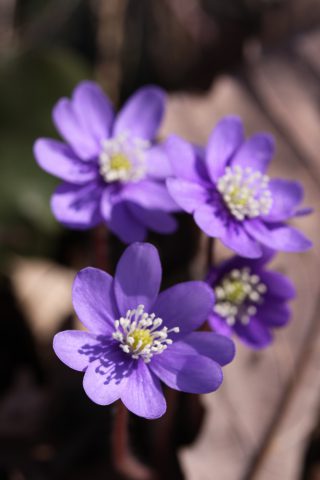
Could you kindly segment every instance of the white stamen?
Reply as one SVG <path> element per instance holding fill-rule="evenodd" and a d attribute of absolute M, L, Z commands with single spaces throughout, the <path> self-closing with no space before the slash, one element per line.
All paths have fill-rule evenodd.
<path fill-rule="evenodd" d="M 237 220 L 242 221 L 246 218 L 253 218 L 262 215 L 268 214 L 272 205 L 272 196 L 270 190 L 268 189 L 269 177 L 259 172 L 253 170 L 249 167 L 244 168 L 240 166 L 226 167 L 225 174 L 218 180 L 217 189 L 221 194 L 230 212 Z"/>
<path fill-rule="evenodd" d="M 262 283 L 259 276 L 251 273 L 249 268 L 244 268 L 233 270 L 223 278 L 221 282 L 215 288 L 216 303 L 214 307 L 214 312 L 223 317 L 229 326 L 233 326 L 239 320 L 243 325 L 247 325 L 250 321 L 251 317 L 257 313 L 257 306 L 264 302 L 263 296 L 267 289 L 266 285 Z"/>
<path fill-rule="evenodd" d="M 145 152 L 150 146 L 149 142 L 137 137 L 132 137 L 126 131 L 114 138 L 109 139 L 102 141 L 102 150 L 99 157 L 100 173 L 104 180 L 108 183 L 119 181 L 125 183 L 138 181 L 146 175 L 146 169 Z"/>
<path fill-rule="evenodd" d="M 172 339 L 168 338 L 168 333 L 179 333 L 179 327 L 174 327 L 169 329 L 165 326 L 159 330 L 159 328 L 164 321 L 153 313 L 149 315 L 144 309 L 144 305 L 139 305 L 136 309 L 128 310 L 125 318 L 122 317 L 118 320 L 114 321 L 115 332 L 112 333 L 113 338 L 119 342 L 119 346 L 125 353 L 130 354 L 133 359 L 137 359 L 142 358 L 145 363 L 149 363 L 153 355 L 162 353 L 168 346 L 173 343 Z"/>

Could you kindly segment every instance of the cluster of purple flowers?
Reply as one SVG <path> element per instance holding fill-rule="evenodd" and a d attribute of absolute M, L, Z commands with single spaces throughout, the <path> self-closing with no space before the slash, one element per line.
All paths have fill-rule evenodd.
<path fill-rule="evenodd" d="M 205 393 L 215 391 L 222 382 L 222 367 L 233 359 L 235 346 L 229 337 L 234 333 L 250 348 L 261 349 L 272 342 L 272 329 L 286 325 L 290 318 L 288 301 L 296 295 L 289 279 L 280 274 L 266 269 L 266 264 L 277 251 L 301 252 L 310 248 L 311 242 L 300 232 L 286 223 L 290 218 L 308 213 L 309 209 L 298 209 L 303 197 L 303 190 L 299 182 L 269 178 L 265 172 L 274 153 L 274 142 L 270 135 L 261 133 L 245 139 L 241 120 L 233 115 L 222 119 L 211 134 L 206 148 L 195 146 L 174 135 L 161 144 L 155 141 L 165 108 L 165 93 L 157 87 L 144 87 L 134 94 L 116 117 L 108 99 L 94 82 L 82 82 L 75 90 L 71 100 L 64 98 L 58 102 L 53 111 L 54 123 L 66 143 L 46 138 L 37 140 L 34 149 L 36 159 L 40 166 L 63 181 L 52 196 L 51 206 L 54 216 L 65 226 L 75 229 L 89 229 L 105 221 L 110 230 L 124 242 L 133 244 L 126 249 L 118 264 L 114 278 L 101 270 L 89 268 L 80 271 L 75 280 L 73 290 L 73 304 L 79 318 L 88 331 L 64 331 L 54 337 L 54 351 L 67 366 L 84 373 L 83 387 L 88 396 L 96 403 L 106 405 L 119 399 L 135 414 L 148 418 L 157 418 L 167 410 L 161 382 L 172 388 L 192 393 Z M 192 214 L 196 223 L 208 236 L 216 238 L 238 255 L 216 267 L 212 266 L 205 282 L 198 281 L 179 284 L 159 294 L 161 278 L 161 265 L 157 251 L 152 245 L 139 243 L 145 239 L 148 230 L 169 234 L 178 227 L 172 213 L 180 210 Z M 207 321 L 214 332 L 196 331 Z"/>

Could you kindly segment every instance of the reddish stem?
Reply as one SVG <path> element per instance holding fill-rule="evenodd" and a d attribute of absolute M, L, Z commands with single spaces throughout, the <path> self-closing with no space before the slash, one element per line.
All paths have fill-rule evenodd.
<path fill-rule="evenodd" d="M 114 467 L 116 472 L 131 480 L 154 480 L 154 475 L 152 471 L 141 463 L 131 454 L 129 446 L 128 424 L 129 416 L 129 412 L 120 400 L 116 403 L 116 410 L 114 420 L 112 438 L 112 450 Z"/>
<path fill-rule="evenodd" d="M 213 266 L 214 262 L 214 240 L 212 237 L 208 237 L 207 256 L 207 270 L 208 270 Z"/>
<path fill-rule="evenodd" d="M 94 231 L 94 236 L 93 240 L 94 244 L 95 259 L 95 263 L 97 267 L 105 271 L 110 271 L 110 268 L 108 254 L 108 230 L 102 225 L 97 227 Z"/>
<path fill-rule="evenodd" d="M 124 405 L 119 400 L 116 405 L 116 410 L 115 414 L 113 427 L 112 446 L 112 450 L 114 462 L 117 469 L 120 468 L 127 455 L 126 453 L 128 449 L 128 412 Z"/>

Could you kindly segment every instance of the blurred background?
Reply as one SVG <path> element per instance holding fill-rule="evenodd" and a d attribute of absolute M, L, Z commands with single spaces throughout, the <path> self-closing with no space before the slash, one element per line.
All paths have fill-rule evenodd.
<path fill-rule="evenodd" d="M 0 383 L 0 480 L 44 480 L 121 478 L 112 469 L 109 441 L 113 410 L 96 406 L 87 399 L 82 389 L 81 376 L 69 370 L 54 357 L 51 346 L 54 332 L 75 326 L 71 302 L 71 284 L 76 270 L 95 263 L 92 233 L 64 230 L 50 213 L 49 200 L 57 181 L 37 168 L 32 152 L 33 141 L 40 136 L 56 137 L 51 120 L 52 106 L 62 96 L 69 96 L 74 86 L 86 77 L 100 82 L 117 107 L 138 87 L 153 82 L 169 91 L 167 111 L 161 134 L 177 133 L 192 141 L 204 143 L 217 120 L 224 114 L 235 113 L 242 116 L 248 133 L 264 130 L 272 131 L 277 141 L 277 153 L 271 173 L 301 180 L 306 188 L 306 204 L 318 209 L 320 201 L 320 0 L 0 0 L 0 300 L 1 314 Z M 278 332 L 273 346 L 261 353 L 251 353 L 239 345 L 236 361 L 225 369 L 225 383 L 218 393 L 194 400 L 182 395 L 176 410 L 170 411 L 172 426 L 162 421 L 146 422 L 131 417 L 130 431 L 134 453 L 158 471 L 159 478 L 195 480 L 320 480 L 320 303 L 319 216 L 315 213 L 298 224 L 315 243 L 314 249 L 306 254 L 278 255 L 273 266 L 286 273 L 296 284 L 298 297 L 293 306 L 293 320 L 288 328 Z M 170 238 L 149 237 L 159 248 L 169 276 L 167 283 L 191 274 L 200 275 L 204 240 L 200 238 L 191 220 L 180 215 L 180 231 Z M 115 239 L 109 238 L 109 258 L 111 270 L 123 247 Z M 161 434 L 170 439 L 165 452 L 161 450 Z M 230 254 L 218 246 L 217 258 Z"/>

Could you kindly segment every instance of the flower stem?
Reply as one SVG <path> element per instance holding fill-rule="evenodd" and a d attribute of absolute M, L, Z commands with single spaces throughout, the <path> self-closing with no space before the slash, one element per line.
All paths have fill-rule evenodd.
<path fill-rule="evenodd" d="M 213 266 L 214 262 L 214 238 L 210 237 L 208 237 L 207 254 L 207 268 L 208 270 Z"/>
<path fill-rule="evenodd" d="M 154 480 L 154 475 L 152 471 L 136 459 L 131 453 L 129 447 L 128 422 L 129 416 L 129 412 L 120 400 L 116 403 L 116 410 L 114 419 L 112 439 L 112 456 L 116 472 L 131 480 Z"/>
<path fill-rule="evenodd" d="M 94 245 L 95 263 L 97 267 L 101 269 L 110 273 L 108 253 L 108 232 L 105 226 L 102 225 L 97 227 L 94 231 L 94 236 L 93 241 Z"/>
<path fill-rule="evenodd" d="M 126 457 L 127 457 L 128 445 L 128 412 L 126 408 L 119 400 L 116 405 L 116 410 L 115 414 L 113 427 L 112 446 L 112 450 L 114 462 L 117 469 L 121 468 Z"/>

